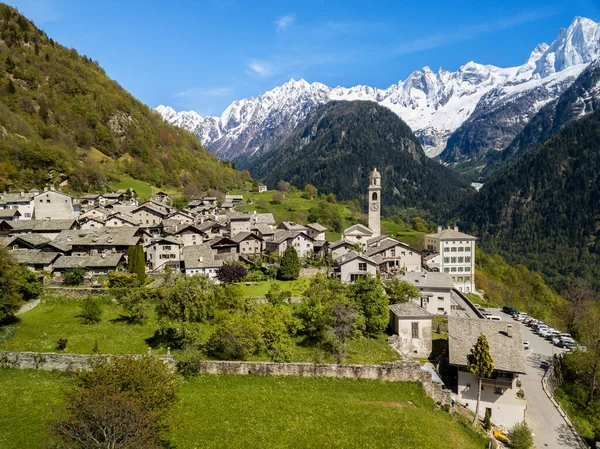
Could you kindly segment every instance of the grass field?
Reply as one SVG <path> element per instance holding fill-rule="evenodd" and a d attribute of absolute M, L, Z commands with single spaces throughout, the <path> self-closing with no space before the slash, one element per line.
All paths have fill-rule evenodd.
<path fill-rule="evenodd" d="M 150 308 L 148 321 L 142 325 L 128 323 L 122 316 L 123 312 L 120 306 L 109 301 L 104 301 L 101 322 L 91 325 L 83 324 L 79 317 L 81 301 L 71 299 L 48 297 L 40 305 L 27 313 L 20 315 L 17 321 L 9 326 L 17 328 L 15 334 L 0 344 L 0 350 L 11 351 L 55 352 L 58 339 L 64 338 L 68 340 L 66 353 L 90 354 L 97 340 L 100 353 L 111 354 L 146 354 L 149 344 L 145 341 L 151 338 L 158 327 L 154 308 Z M 371 364 L 397 360 L 402 357 L 388 345 L 386 334 L 375 338 L 363 338 L 348 340 L 346 363 Z M 292 361 L 301 362 L 314 362 L 318 357 L 321 362 L 335 363 L 333 356 L 316 351 L 313 345 L 305 344 L 302 337 L 298 336 L 294 338 L 295 344 L 292 348 Z M 213 324 L 202 324 L 204 342 L 208 340 L 214 328 Z M 252 357 L 252 360 L 270 361 L 269 354 L 261 353 Z M 153 353 L 162 354 L 167 350 L 163 348 L 153 348 Z M 0 327 L 0 335 L 5 334 Z M 173 350 L 174 356 L 179 351 Z"/>
<path fill-rule="evenodd" d="M 244 294 L 244 296 L 252 298 L 257 297 L 264 297 L 266 293 L 270 290 L 272 284 L 276 284 L 280 286 L 282 291 L 290 291 L 293 297 L 301 296 L 309 285 L 310 279 L 308 278 L 301 278 L 301 279 L 290 281 L 283 281 L 275 280 L 256 282 L 252 282 L 250 286 L 243 283 L 238 284 L 241 288 Z"/>
<path fill-rule="evenodd" d="M 426 396 L 420 384 L 383 382 L 379 381 L 321 378 L 203 375 L 186 380 L 171 414 L 172 430 L 169 436 L 178 449 L 213 448 L 404 448 L 451 448 L 470 449 L 486 447 L 484 439 L 473 431 L 468 424 L 462 424 L 449 414 L 437 408 L 433 401 Z M 61 391 L 71 385 L 68 377 L 54 373 L 19 370 L 1 370 L 0 375 L 0 400 L 11 407 L 0 407 L 0 446 L 4 449 L 38 448 L 44 444 L 47 421 L 62 402 Z"/>
<path fill-rule="evenodd" d="M 109 183 L 109 187 L 114 190 L 125 189 L 133 188 L 137 193 L 138 199 L 143 200 L 147 200 L 151 198 L 154 191 L 159 189 L 154 188 L 149 184 L 126 176 L 122 176 L 114 175 L 120 180 L 113 182 Z"/>

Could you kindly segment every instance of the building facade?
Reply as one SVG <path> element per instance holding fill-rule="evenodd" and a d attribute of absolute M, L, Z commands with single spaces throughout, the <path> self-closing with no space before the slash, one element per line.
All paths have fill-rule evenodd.
<path fill-rule="evenodd" d="M 369 228 L 373 231 L 373 237 L 378 237 L 381 233 L 380 229 L 381 187 L 381 176 L 375 168 L 370 176 L 369 182 L 368 193 L 369 202 L 368 219 Z"/>

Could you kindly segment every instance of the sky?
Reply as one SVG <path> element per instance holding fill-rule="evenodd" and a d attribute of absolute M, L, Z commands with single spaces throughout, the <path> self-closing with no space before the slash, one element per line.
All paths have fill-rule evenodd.
<path fill-rule="evenodd" d="M 552 43 L 561 27 L 567 27 L 577 15 L 600 21 L 600 0 L 512 0 L 494 1 L 412 0 L 378 1 L 341 0 L 268 1 L 252 0 L 174 0 L 6 0 L 55 40 L 99 62 L 109 76 L 150 107 L 166 104 L 177 110 L 194 110 L 203 115 L 219 115 L 232 101 L 258 95 L 293 78 L 335 86 L 367 85 L 380 88 L 386 88 L 425 66 L 455 70 L 470 61 L 502 67 L 522 65 L 538 42 Z"/>

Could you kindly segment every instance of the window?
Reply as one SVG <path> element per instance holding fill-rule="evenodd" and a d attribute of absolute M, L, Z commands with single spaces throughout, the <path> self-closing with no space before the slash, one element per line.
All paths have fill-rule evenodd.
<path fill-rule="evenodd" d="M 438 299 L 440 301 L 444 301 L 445 298 L 442 296 L 438 296 L 437 300 Z"/>
<path fill-rule="evenodd" d="M 451 252 L 456 252 L 457 250 L 457 248 L 456 247 L 452 247 L 451 250 Z"/>
<path fill-rule="evenodd" d="M 470 276 L 465 276 L 465 278 L 464 278 L 466 282 L 469 282 L 470 280 Z"/>
<path fill-rule="evenodd" d="M 504 394 L 504 388 L 499 387 L 495 387 L 494 390 L 494 394 L 500 395 Z"/>
<path fill-rule="evenodd" d="M 451 267 L 451 272 L 456 272 L 456 267 Z"/>
<path fill-rule="evenodd" d="M 362 275 L 358 274 L 351 274 L 350 278 L 351 282 L 354 282 Z"/>
<path fill-rule="evenodd" d="M 453 275 L 452 280 L 454 282 L 455 282 L 455 278 Z"/>
<path fill-rule="evenodd" d="M 377 193 L 375 192 L 373 192 L 372 197 L 372 201 L 377 201 Z"/>
<path fill-rule="evenodd" d="M 457 258 L 455 257 L 451 257 L 451 263 L 455 263 L 457 262 Z"/>
<path fill-rule="evenodd" d="M 444 307 L 438 307 L 437 309 L 438 313 L 444 313 L 445 311 Z"/>
<path fill-rule="evenodd" d="M 367 265 L 368 264 L 360 262 L 358 266 L 359 266 L 359 271 L 367 271 Z"/>
<path fill-rule="evenodd" d="M 172 250 L 171 249 L 171 246 L 163 246 L 163 250 L 168 251 Z"/>
<path fill-rule="evenodd" d="M 395 257 L 395 249 L 392 249 L 390 252 L 390 256 L 393 257 Z"/>
<path fill-rule="evenodd" d="M 444 257 L 444 263 L 448 263 L 450 262 L 450 258 L 448 257 Z"/>
<path fill-rule="evenodd" d="M 458 257 L 458 263 L 464 263 L 464 257 Z"/>
<path fill-rule="evenodd" d="M 458 272 L 463 272 L 463 267 L 458 267 Z"/>
<path fill-rule="evenodd" d="M 466 256 L 465 258 L 465 262 L 468 263 L 472 262 L 471 261 L 471 257 L 470 256 Z"/>
<path fill-rule="evenodd" d="M 445 269 L 444 267 L 444 272 L 448 273 L 450 270 L 447 266 Z"/>
<path fill-rule="evenodd" d="M 463 279 L 463 277 L 461 276 L 460 277 L 459 275 L 458 280 L 460 283 Z"/>
<path fill-rule="evenodd" d="M 419 323 L 417 322 L 413 322 L 411 323 L 412 337 L 414 339 L 419 338 Z"/>
<path fill-rule="evenodd" d="M 463 252 L 463 247 L 458 247 L 457 251 L 459 252 Z"/>
<path fill-rule="evenodd" d="M 470 272 L 471 271 L 471 267 L 465 267 L 465 272 Z"/>

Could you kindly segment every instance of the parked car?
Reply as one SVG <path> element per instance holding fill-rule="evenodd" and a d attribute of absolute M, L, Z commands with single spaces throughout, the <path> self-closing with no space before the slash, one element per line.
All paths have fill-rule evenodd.
<path fill-rule="evenodd" d="M 482 315 L 485 317 L 492 315 L 492 313 L 488 311 L 484 311 L 483 313 L 482 311 Z"/>
<path fill-rule="evenodd" d="M 516 309 L 510 306 L 504 306 L 502 310 L 504 313 L 512 315 L 512 314 L 516 313 Z"/>
<path fill-rule="evenodd" d="M 481 312 L 485 312 L 486 310 L 486 309 L 481 307 L 477 307 L 477 310 Z"/>
<path fill-rule="evenodd" d="M 536 325 L 538 321 L 534 319 L 532 319 L 528 321 L 527 324 L 528 327 L 532 327 Z"/>
<path fill-rule="evenodd" d="M 501 321 L 501 317 L 494 315 L 490 315 L 492 314 L 485 316 L 486 319 L 494 321 Z"/>
<path fill-rule="evenodd" d="M 530 349 L 530 343 L 527 341 L 523 341 L 523 349 L 525 350 Z"/>

